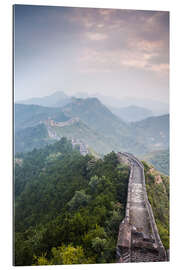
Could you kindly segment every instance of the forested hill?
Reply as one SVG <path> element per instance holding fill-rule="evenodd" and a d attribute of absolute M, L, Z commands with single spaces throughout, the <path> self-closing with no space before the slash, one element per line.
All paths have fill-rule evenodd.
<path fill-rule="evenodd" d="M 136 106 L 131 105 L 131 106 L 116 108 L 110 108 L 112 112 L 123 120 L 123 121 L 128 122 L 133 122 L 140 121 L 144 119 L 152 116 L 153 114 L 151 110 L 147 109 L 142 107 Z"/>
<path fill-rule="evenodd" d="M 84 99 L 78 98 L 73 98 L 71 103 L 67 104 L 62 110 L 67 117 L 78 117 L 91 128 L 107 138 L 111 144 L 111 149 L 117 151 L 127 151 L 137 153 L 142 153 L 146 152 L 146 147 L 142 142 L 137 142 L 136 138 L 130 126 L 115 115 L 104 105 L 96 98 L 88 98 Z"/>
<path fill-rule="evenodd" d="M 73 139 L 82 140 L 84 144 L 88 145 L 100 154 L 105 154 L 112 150 L 116 151 L 121 151 L 133 153 L 138 156 L 142 156 L 150 152 L 158 150 L 166 150 L 169 146 L 169 115 L 165 115 L 156 117 L 150 117 L 142 121 L 131 123 L 126 123 L 124 122 L 116 116 L 96 98 L 78 99 L 74 98 L 71 103 L 68 104 L 62 108 L 51 108 L 34 105 L 15 104 L 15 152 L 22 151 L 26 152 L 27 151 L 33 150 L 34 147 L 38 148 L 57 140 L 64 136 Z"/>
<path fill-rule="evenodd" d="M 165 150 L 151 152 L 147 154 L 143 157 L 143 161 L 144 160 L 151 164 L 159 171 L 165 174 L 165 175 L 169 175 L 169 149 Z"/>
<path fill-rule="evenodd" d="M 163 116 L 150 117 L 141 121 L 135 122 L 131 124 L 132 131 L 134 132 L 134 136 L 135 136 L 138 143 L 142 142 L 145 144 L 149 151 L 147 152 L 151 152 L 155 150 L 169 149 L 169 115 L 161 115 Z"/>
<path fill-rule="evenodd" d="M 40 121 L 46 120 L 49 118 L 53 119 L 57 121 L 65 121 L 69 119 L 69 117 L 65 116 L 63 112 L 59 109 L 61 108 L 54 108 L 44 107 L 36 105 L 29 105 L 19 104 L 15 104 L 14 109 L 14 118 L 15 130 L 17 131 L 25 128 L 34 126 L 40 123 Z"/>
<path fill-rule="evenodd" d="M 128 132 L 128 126 L 121 120 L 116 116 L 105 106 L 96 98 L 79 99 L 75 98 L 74 98 L 70 104 L 68 104 L 63 108 L 62 109 L 66 116 L 71 117 L 78 117 L 90 126 L 100 132 L 102 132 L 106 134 L 111 134 L 117 130 L 117 129 L 121 129 L 121 133 L 123 133 L 123 134 Z"/>
<path fill-rule="evenodd" d="M 43 124 L 39 124 L 32 127 L 28 127 L 17 131 L 14 136 L 15 136 L 15 142 L 14 144 L 16 153 L 20 152 L 24 152 L 31 151 L 35 148 L 41 148 L 49 143 L 49 144 L 56 141 L 49 138 L 47 129 L 45 125 Z"/>
<path fill-rule="evenodd" d="M 63 138 L 54 144 L 49 145 L 41 149 L 34 149 L 32 152 L 17 154 L 15 158 L 15 173 L 14 177 L 15 183 L 15 235 L 14 240 L 15 252 L 14 263 L 19 266 L 60 264 L 113 263 L 116 259 L 115 247 L 116 247 L 119 225 L 124 218 L 126 203 L 129 174 L 129 168 L 118 161 L 117 156 L 114 152 L 109 153 L 102 159 L 97 159 L 89 155 L 84 156 L 80 155 L 79 151 L 73 149 L 71 143 L 65 138 Z M 167 250 L 169 247 L 169 178 L 159 173 L 151 166 L 144 163 L 147 190 L 161 238 Z"/>
<path fill-rule="evenodd" d="M 149 201 L 152 207 L 154 216 L 155 218 L 159 233 L 164 246 L 168 251 L 169 247 L 169 177 L 159 172 L 152 166 L 144 162 L 143 161 L 145 174 L 146 182 L 146 188 L 148 196 Z"/>
<path fill-rule="evenodd" d="M 64 136 L 81 140 L 86 144 L 87 144 L 96 151 L 103 154 L 113 150 L 130 151 L 139 152 L 137 153 L 145 152 L 145 146 L 141 143 L 137 143 L 135 138 L 132 136 L 130 127 L 111 112 L 96 98 L 89 98 L 87 99 L 73 99 L 71 103 L 62 108 L 51 108 L 34 105 L 15 104 L 15 152 L 22 151 L 27 151 L 31 150 L 35 147 L 37 148 L 45 145 L 51 142 L 53 138 L 50 138 L 49 133 L 47 135 L 47 128 L 41 125 L 49 120 L 53 120 L 59 124 L 78 117 L 80 121 L 72 125 L 60 127 L 50 127 L 51 133 L 55 134 L 60 138 Z M 89 132 L 89 137 L 87 136 Z"/>
<path fill-rule="evenodd" d="M 101 159 L 96 160 L 94 157 L 87 155 L 82 157 L 77 150 L 73 150 L 72 146 L 68 140 L 63 138 L 56 143 L 31 152 L 17 155 L 15 161 L 15 265 L 31 265 L 89 263 L 100 263 L 115 262 L 115 250 L 119 225 L 123 218 L 125 209 L 129 174 L 129 168 L 118 163 L 116 154 L 112 152 Z"/>

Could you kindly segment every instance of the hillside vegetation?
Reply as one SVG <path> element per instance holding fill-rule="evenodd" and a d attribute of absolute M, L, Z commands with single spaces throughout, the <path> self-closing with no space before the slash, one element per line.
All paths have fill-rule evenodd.
<path fill-rule="evenodd" d="M 31 151 L 35 148 L 40 148 L 45 146 L 48 144 L 54 143 L 56 141 L 50 138 L 49 138 L 47 129 L 45 125 L 44 124 L 40 124 L 32 127 L 29 127 L 19 130 L 16 132 L 15 133 L 15 152 L 26 152 Z"/>
<path fill-rule="evenodd" d="M 81 119 L 84 123 L 107 139 L 108 143 L 112 150 L 117 150 L 133 149 L 136 151 L 138 151 L 143 147 L 137 143 L 135 138 L 131 135 L 130 128 L 126 123 L 121 120 L 116 116 L 105 106 L 96 98 L 78 99 L 74 98 L 73 101 L 62 109 L 64 113 L 67 117 L 77 117 Z M 103 151 L 104 154 L 108 152 Z"/>
<path fill-rule="evenodd" d="M 112 152 L 104 157 L 104 159 L 96 159 L 89 155 L 82 157 L 77 150 L 73 150 L 70 142 L 67 139 L 63 138 L 55 144 L 50 145 L 38 150 L 36 149 L 31 152 L 16 155 L 16 159 L 22 161 L 15 164 L 15 236 L 14 240 L 15 250 L 15 265 L 77 264 L 84 263 L 106 263 L 115 262 L 115 250 L 119 225 L 124 216 L 126 201 L 129 172 L 129 168 L 123 165 L 119 166 L 116 154 Z"/>
<path fill-rule="evenodd" d="M 155 219 L 162 242 L 166 249 L 169 249 L 169 177 L 162 174 L 157 171 L 151 166 L 150 167 L 147 163 L 143 162 L 145 170 L 146 186 L 149 201 L 150 201 L 154 215 Z"/>
<path fill-rule="evenodd" d="M 125 123 L 116 116 L 96 98 L 79 99 L 73 98 L 70 103 L 62 108 L 51 108 L 34 105 L 15 104 L 15 146 L 18 146 L 16 152 L 20 151 L 24 151 L 32 150 L 34 146 L 38 148 L 51 142 L 47 139 L 59 139 L 59 137 L 65 136 L 69 138 L 75 137 L 75 139 L 82 140 L 84 144 L 88 144 L 93 149 L 100 154 L 105 154 L 111 151 L 121 151 L 133 153 L 138 156 L 142 156 L 150 152 L 157 150 L 163 150 L 169 148 L 169 115 L 165 115 L 157 117 L 151 117 L 141 121 L 132 123 Z M 40 139 L 40 129 L 39 125 L 52 120 L 58 123 L 60 123 L 69 121 L 70 125 L 62 126 L 57 128 L 53 126 L 52 129 L 59 135 L 52 138 L 49 133 L 46 138 L 42 136 L 42 145 Z M 73 124 L 70 120 L 79 118 L 79 122 Z M 30 138 L 32 135 L 32 142 L 25 137 Z M 37 142 L 36 139 L 35 130 L 37 133 Z M 41 126 L 41 128 L 41 134 L 43 131 Z M 35 129 L 36 125 L 39 128 Z"/>
<path fill-rule="evenodd" d="M 15 104 L 14 111 L 14 119 L 15 131 L 17 131 L 28 127 L 32 127 L 49 118 L 59 121 L 66 121 L 70 118 L 66 116 L 65 116 L 63 112 L 58 108 L 54 108 L 44 107 L 36 105 L 29 105 L 19 104 Z"/>
<path fill-rule="evenodd" d="M 158 150 L 167 149 L 169 146 L 169 115 L 161 115 L 163 116 L 150 117 L 141 121 L 133 123 L 131 125 L 132 130 L 137 141 L 138 143 L 143 142 L 146 146 L 148 150 L 148 152 L 153 152 L 151 151 Z"/>
<path fill-rule="evenodd" d="M 96 152 L 101 153 L 107 153 L 114 149 L 115 148 L 114 144 L 109 141 L 106 136 L 104 136 L 91 128 L 87 125 L 81 121 L 77 121 L 79 122 L 74 123 L 71 125 L 63 127 L 51 127 L 52 130 L 60 137 L 65 137 L 70 139 L 73 138 L 78 140 L 79 138 L 84 142 L 90 147 L 97 150 L 96 151 Z"/>
<path fill-rule="evenodd" d="M 117 132 L 118 129 L 120 133 L 127 134 L 128 130 L 128 126 L 121 120 L 117 117 L 105 106 L 96 98 L 78 99 L 74 98 L 73 101 L 62 109 L 66 116 L 71 117 L 78 117 L 83 121 L 89 125 L 91 127 L 100 132 L 103 132 L 108 135 Z"/>
<path fill-rule="evenodd" d="M 96 263 L 110 263 L 115 262 L 115 250 L 119 226 L 124 217 L 126 204 L 127 191 L 129 175 L 129 168 L 123 164 L 119 164 L 116 153 L 112 152 L 108 154 L 102 159 L 97 159 L 91 155 L 81 156 L 77 150 L 72 148 L 71 144 L 66 138 L 62 138 L 61 140 L 38 150 L 34 149 L 32 152 L 16 154 L 15 173 L 15 184 L 14 188 L 15 196 L 15 235 L 14 239 L 15 253 L 14 261 L 16 265 L 36 265 Z M 147 191 L 162 241 L 167 250 L 169 247 L 169 178 L 159 173 L 151 166 L 144 162 Z"/>
<path fill-rule="evenodd" d="M 169 149 L 165 150 L 151 152 L 144 156 L 143 159 L 154 166 L 157 170 L 165 174 L 165 175 L 169 175 Z"/>

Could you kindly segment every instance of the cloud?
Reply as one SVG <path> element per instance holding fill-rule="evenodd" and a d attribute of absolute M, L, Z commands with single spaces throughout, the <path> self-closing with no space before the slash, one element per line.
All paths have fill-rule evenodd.
<path fill-rule="evenodd" d="M 37 51 L 41 54 L 48 49 L 50 54 L 59 49 L 65 50 L 64 45 L 71 58 L 73 64 L 74 61 L 81 64 L 80 68 L 84 71 L 105 71 L 103 72 L 119 70 L 121 68 L 134 68 L 150 70 L 154 72 L 163 72 L 167 69 L 169 62 L 169 16 L 168 12 L 143 11 L 110 9 L 84 8 L 62 8 L 56 9 L 52 8 L 49 12 L 47 9 L 42 9 L 40 13 L 36 12 L 34 16 L 34 9 L 33 15 L 38 26 L 33 29 L 32 35 L 28 39 L 28 31 L 26 35 L 29 43 L 29 51 L 37 47 Z M 51 37 L 45 42 L 47 36 Z M 79 54 L 77 52 L 79 47 Z M 44 13 L 46 16 L 42 16 Z"/>
<path fill-rule="evenodd" d="M 123 68 L 135 68 L 163 74 L 167 73 L 169 69 L 169 27 L 168 29 L 169 21 L 169 13 L 167 12 L 144 11 L 124 10 L 105 10 L 107 9 L 94 10 L 90 9 L 90 10 L 83 11 L 83 16 L 79 20 L 88 22 L 91 29 L 83 29 L 84 33 L 80 55 L 78 55 L 78 61 L 82 68 L 83 72 L 112 71 L 119 70 Z M 103 41 L 101 42 L 94 42 L 96 41 Z"/>
<path fill-rule="evenodd" d="M 86 35 L 88 39 L 96 41 L 104 40 L 108 38 L 108 35 L 104 33 L 100 33 L 96 32 L 92 33 L 94 32 L 87 32 Z"/>
<path fill-rule="evenodd" d="M 169 68 L 169 12 L 108 9 L 88 8 L 37 7 L 32 9 L 24 6 L 23 10 L 17 14 L 18 19 L 16 23 L 18 31 L 15 31 L 16 35 L 16 69 L 20 75 L 23 71 L 26 73 L 24 81 L 25 85 L 28 78 L 32 72 L 32 81 L 38 80 L 40 85 L 43 77 L 49 78 L 51 73 L 51 78 L 48 83 L 50 89 L 55 83 L 65 88 L 72 83 L 72 88 L 79 84 L 84 80 L 84 84 L 90 86 L 92 82 L 92 78 L 96 77 L 95 87 L 101 84 L 103 79 L 109 79 L 109 85 L 113 84 L 113 87 L 119 87 L 119 78 L 127 84 L 127 89 L 131 88 L 133 79 L 133 84 L 137 84 L 139 90 L 139 79 L 141 83 L 142 92 L 147 87 L 159 85 L 168 88 L 167 84 Z M 33 71 L 41 75 L 43 68 L 43 76 L 36 77 Z M 29 70 L 23 70 L 29 62 Z M 21 76 L 17 76 L 17 80 L 21 81 Z M 82 72 L 87 74 L 82 77 Z M 21 87 L 23 92 L 25 88 Z M 74 83 L 72 79 L 74 76 Z M 106 82 L 104 86 L 106 89 Z"/>
<path fill-rule="evenodd" d="M 147 70 L 158 73 L 167 73 L 169 70 L 169 64 L 164 61 L 159 61 L 158 56 L 151 51 L 149 47 L 148 48 L 150 51 L 142 53 L 142 52 L 136 50 L 136 48 L 133 50 L 128 50 L 104 51 L 106 50 L 100 51 L 91 48 L 87 48 L 83 50 L 78 60 L 79 67 L 82 72 L 112 72 L 128 68 Z M 157 60 L 155 60 L 156 58 L 157 56 Z"/>

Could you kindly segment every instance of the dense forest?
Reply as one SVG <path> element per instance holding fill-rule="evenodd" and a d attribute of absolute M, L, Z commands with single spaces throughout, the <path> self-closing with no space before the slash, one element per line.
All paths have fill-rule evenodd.
<path fill-rule="evenodd" d="M 15 158 L 14 181 L 15 213 L 14 224 L 15 228 L 14 241 L 15 252 L 14 259 L 14 264 L 19 266 L 36 265 L 96 263 L 113 263 L 116 259 L 116 245 L 119 225 L 124 218 L 129 174 L 129 168 L 118 161 L 117 156 L 114 152 L 109 153 L 101 159 L 91 155 L 82 156 L 77 149 L 73 149 L 72 144 L 64 137 L 59 141 L 40 149 L 36 149 L 27 153 L 17 153 Z M 169 177 L 161 174 L 148 164 L 143 162 L 145 170 L 146 184 L 148 197 L 151 204 L 161 239 L 166 249 L 169 249 Z"/>
<path fill-rule="evenodd" d="M 89 263 L 108 263 L 115 262 L 115 250 L 118 232 L 118 227 L 124 216 L 126 201 L 129 172 L 128 167 L 118 163 L 116 154 L 112 152 L 108 154 L 102 159 L 96 159 L 92 155 L 81 156 L 77 150 L 73 149 L 71 144 L 67 139 L 63 138 L 54 144 L 45 147 L 41 149 L 34 149 L 32 152 L 17 154 L 15 160 L 15 186 L 14 190 L 15 194 L 15 235 L 14 239 L 15 251 L 14 264 L 19 265 L 74 264 Z"/>

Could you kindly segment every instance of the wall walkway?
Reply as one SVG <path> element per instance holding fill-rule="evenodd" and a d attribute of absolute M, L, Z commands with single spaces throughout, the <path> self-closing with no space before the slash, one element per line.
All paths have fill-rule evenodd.
<path fill-rule="evenodd" d="M 130 166 L 130 173 L 127 198 L 126 211 L 125 217 L 119 227 L 119 232 L 117 244 L 116 248 L 117 254 L 117 262 L 139 262 L 162 261 L 167 261 L 166 251 L 161 241 L 155 221 L 152 209 L 147 196 L 145 181 L 144 170 L 143 164 L 135 157 L 128 153 L 123 153 L 119 152 L 118 157 L 119 161 L 124 163 Z"/>

